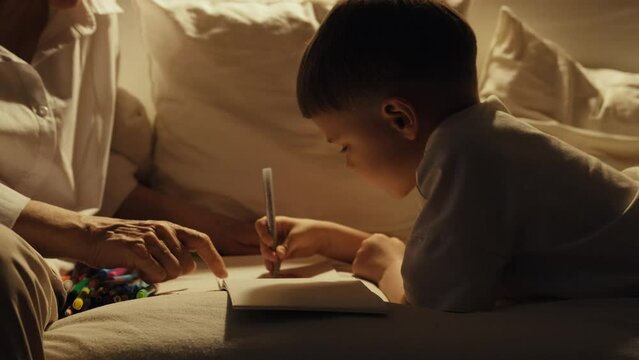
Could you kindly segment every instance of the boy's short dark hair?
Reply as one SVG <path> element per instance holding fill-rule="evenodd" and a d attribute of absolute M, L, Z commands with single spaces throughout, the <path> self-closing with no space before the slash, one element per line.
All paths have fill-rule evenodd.
<path fill-rule="evenodd" d="M 389 95 L 403 84 L 409 83 L 437 88 L 444 86 L 476 86 L 476 39 L 474 33 L 466 21 L 452 9 L 438 0 L 344 0 L 336 4 L 307 47 L 300 64 L 297 82 L 297 100 L 303 116 L 309 118 L 322 112 L 345 109 L 357 99 L 371 95 Z"/>

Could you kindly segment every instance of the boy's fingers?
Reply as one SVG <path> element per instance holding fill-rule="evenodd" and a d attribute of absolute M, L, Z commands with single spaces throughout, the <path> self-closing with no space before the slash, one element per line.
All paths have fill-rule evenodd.
<path fill-rule="evenodd" d="M 274 252 L 271 248 L 266 246 L 262 244 L 260 247 L 260 251 L 262 256 L 265 260 L 272 261 L 276 261 L 277 259 L 277 257 Z"/>
<path fill-rule="evenodd" d="M 278 245 L 275 251 L 276 254 L 278 259 L 280 260 L 284 260 L 287 256 L 288 249 L 287 249 L 286 245 Z"/>
<path fill-rule="evenodd" d="M 265 217 L 262 218 L 258 220 L 257 220 L 255 224 L 255 228 L 260 238 L 260 242 L 270 247 L 273 243 L 273 240 L 267 226 L 267 221 Z"/>
<path fill-rule="evenodd" d="M 274 266 L 273 262 L 266 260 L 264 262 L 265 266 L 269 273 L 272 273 L 274 268 Z"/>

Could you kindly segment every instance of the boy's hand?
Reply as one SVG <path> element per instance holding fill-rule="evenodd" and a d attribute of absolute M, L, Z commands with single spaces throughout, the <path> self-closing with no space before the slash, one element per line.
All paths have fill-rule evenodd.
<path fill-rule="evenodd" d="M 255 224 L 255 228 L 260 238 L 260 250 L 265 262 L 265 267 L 272 273 L 276 261 L 282 261 L 288 258 L 303 257 L 310 256 L 315 254 L 322 253 L 323 243 L 322 237 L 318 231 L 320 222 L 315 220 L 292 218 L 277 215 L 276 220 L 278 236 L 280 244 L 275 250 L 272 248 L 274 241 L 268 229 L 266 216 L 258 219 Z"/>
<path fill-rule="evenodd" d="M 372 282 L 378 284 L 388 269 L 402 263 L 405 249 L 405 244 L 399 239 L 381 234 L 374 234 L 362 242 L 353 262 L 353 274 L 357 276 Z"/>

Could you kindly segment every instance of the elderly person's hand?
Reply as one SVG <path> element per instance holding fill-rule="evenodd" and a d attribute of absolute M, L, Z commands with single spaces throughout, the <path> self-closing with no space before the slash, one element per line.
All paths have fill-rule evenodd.
<path fill-rule="evenodd" d="M 162 282 L 192 272 L 196 266 L 190 252 L 196 252 L 204 261 L 215 275 L 219 277 L 226 277 L 225 267 L 222 259 L 215 248 L 209 236 L 201 232 L 166 221 L 157 221 L 151 220 L 143 221 L 127 220 L 99 217 L 86 217 L 84 221 L 87 231 L 87 239 L 86 254 L 82 260 L 88 265 L 96 267 L 113 267 L 120 266 L 137 269 L 143 279 L 152 282 Z"/>
<path fill-rule="evenodd" d="M 195 264 L 190 253 L 195 252 L 202 258 L 212 272 L 219 277 L 226 277 L 227 273 L 222 259 L 208 236 L 201 232 L 166 221 L 144 220 L 130 220 L 84 215 L 58 207 L 32 200 L 27 204 L 14 226 L 14 231 L 23 237 L 39 252 L 46 257 L 63 258 L 84 263 L 94 267 L 126 267 L 137 270 L 146 282 L 160 282 L 175 278 L 194 270 Z"/>

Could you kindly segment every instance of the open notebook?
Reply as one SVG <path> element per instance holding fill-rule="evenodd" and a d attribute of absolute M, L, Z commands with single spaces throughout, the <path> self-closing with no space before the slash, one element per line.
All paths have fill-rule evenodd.
<path fill-rule="evenodd" d="M 229 275 L 225 280 L 218 280 L 220 289 L 228 290 L 233 309 L 322 311 L 382 314 L 387 313 L 387 300 L 381 291 L 373 285 L 355 278 L 348 273 L 335 271 L 335 262 L 319 256 L 307 258 L 288 260 L 283 263 L 278 277 L 274 278 L 267 272 L 260 256 L 237 256 L 224 258 Z"/>

